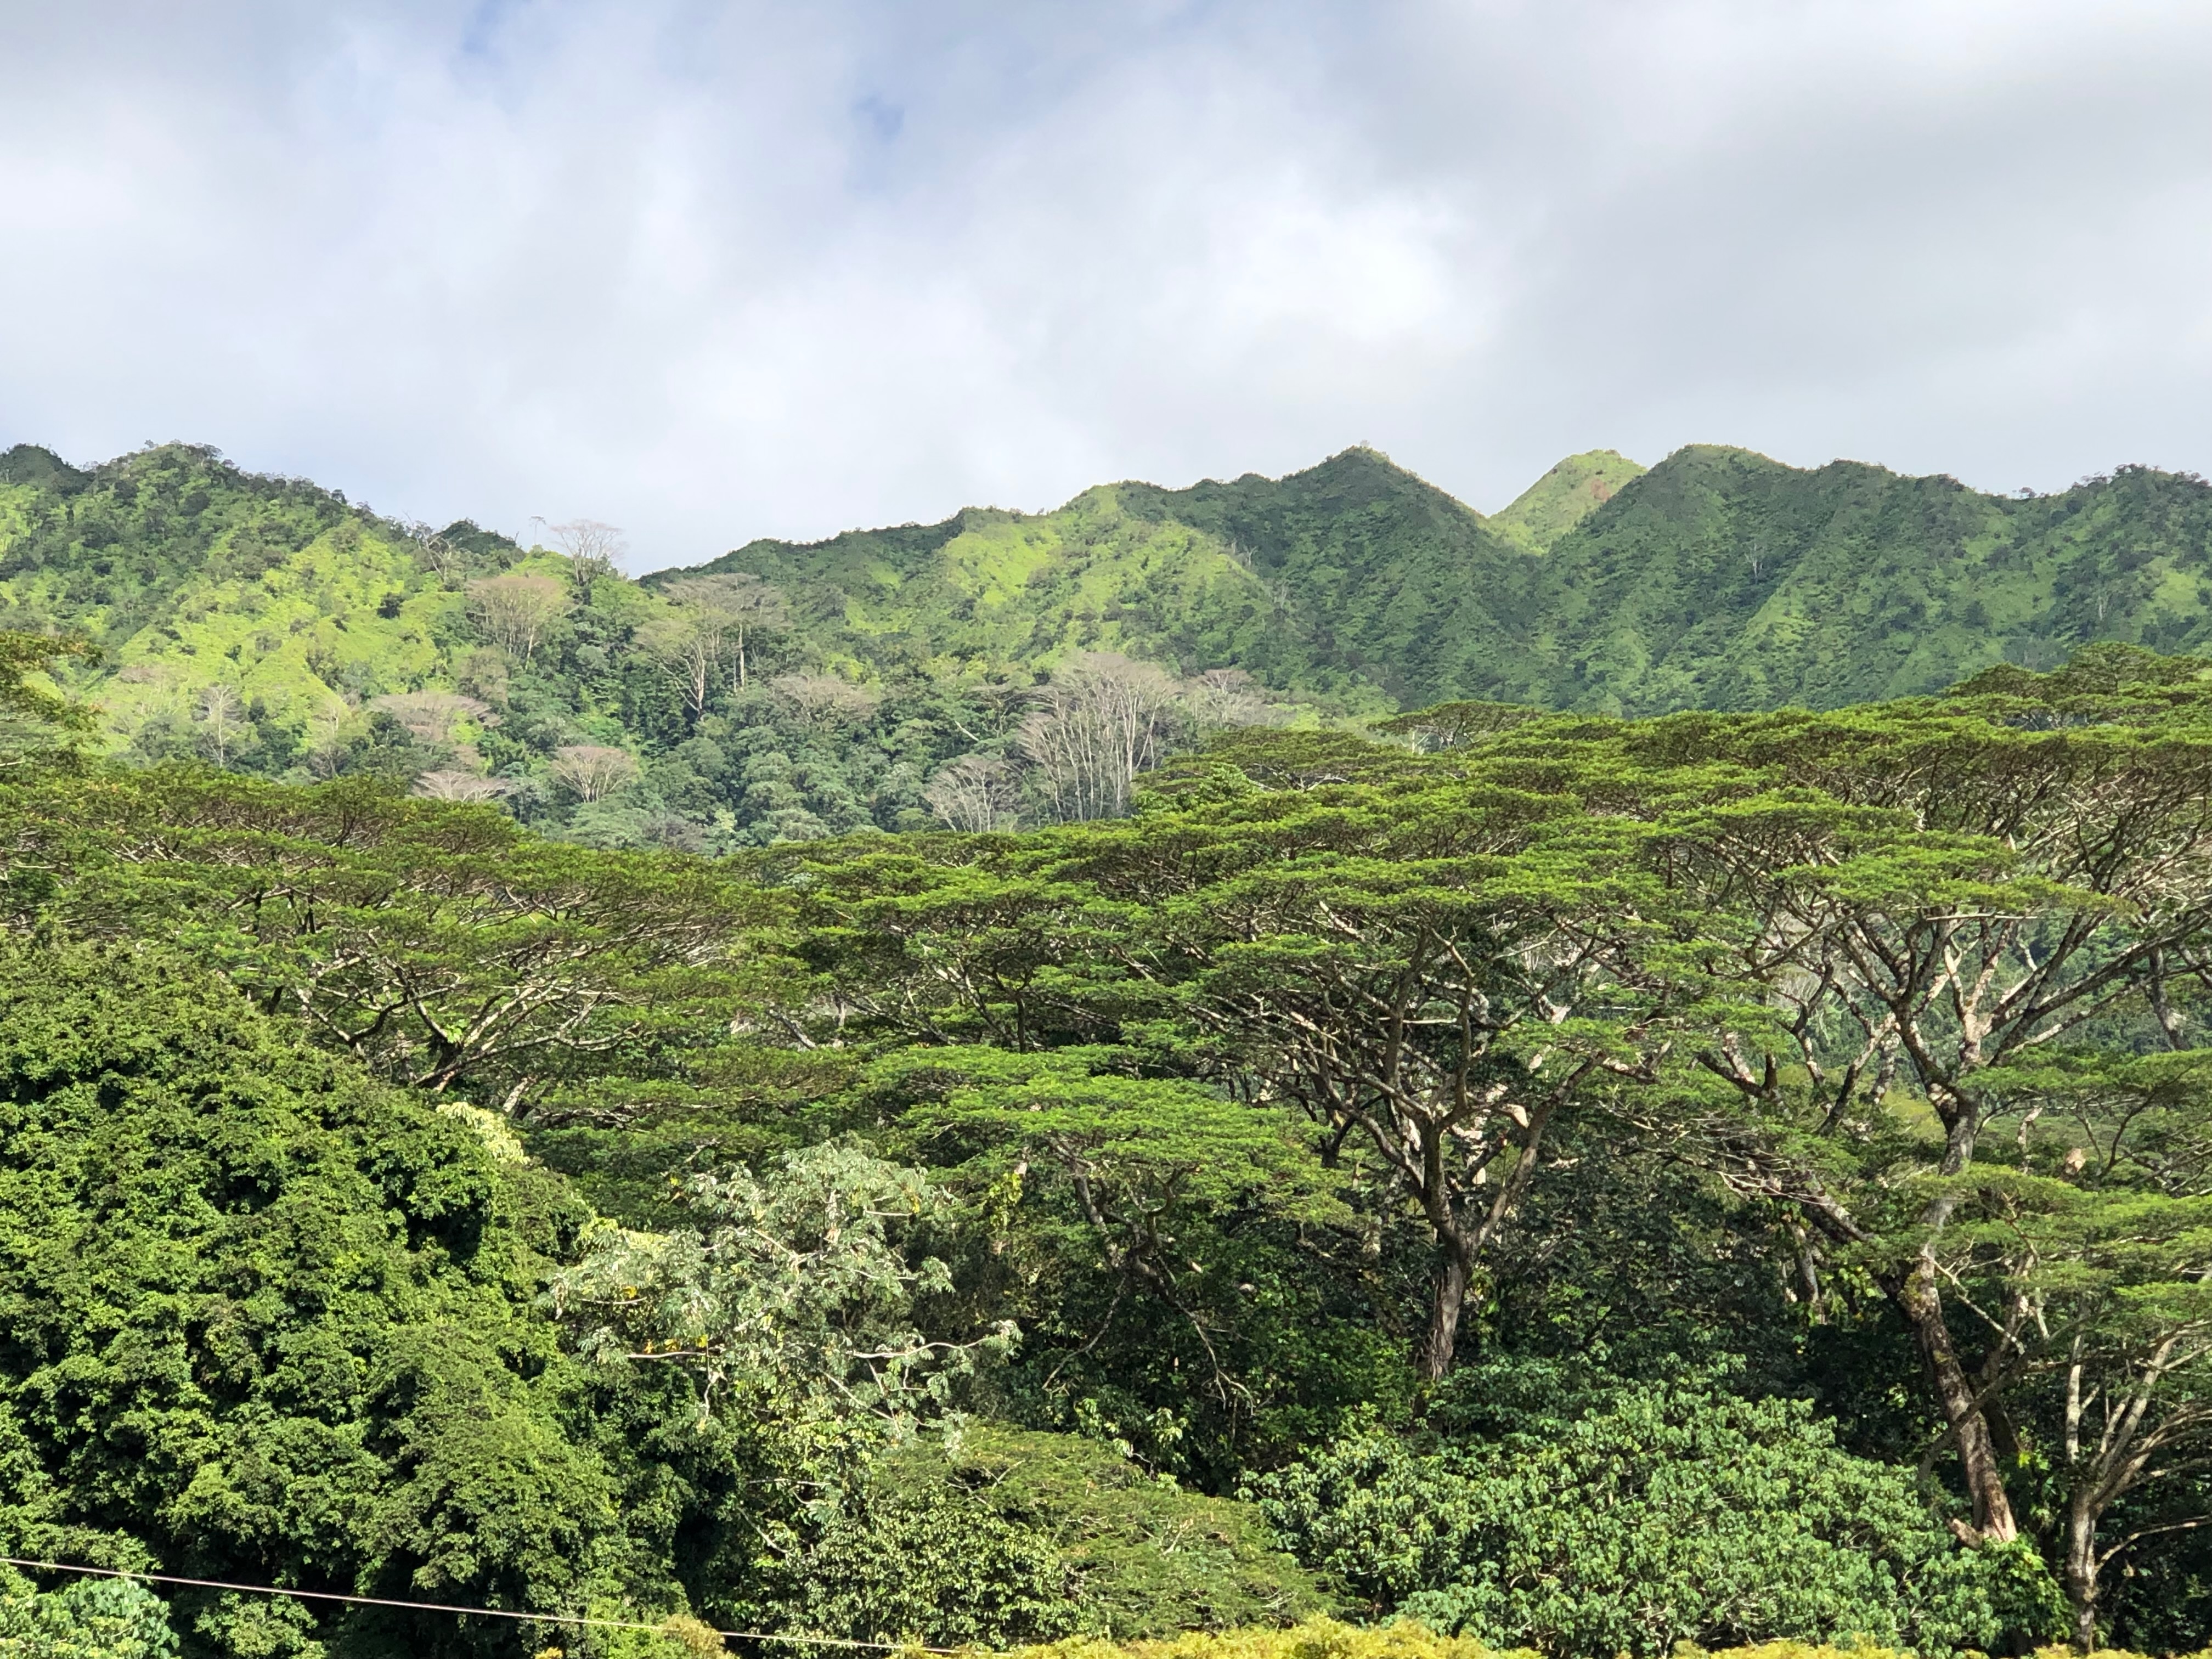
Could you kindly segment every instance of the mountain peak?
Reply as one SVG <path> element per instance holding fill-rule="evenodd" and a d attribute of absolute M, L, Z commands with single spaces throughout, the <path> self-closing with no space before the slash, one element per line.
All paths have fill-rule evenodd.
<path fill-rule="evenodd" d="M 1514 545 L 1529 552 L 1542 552 L 1627 484 L 1644 474 L 1646 468 L 1610 449 L 1598 449 L 1571 455 L 1558 463 L 1507 507 L 1487 520 L 1489 528 Z"/>

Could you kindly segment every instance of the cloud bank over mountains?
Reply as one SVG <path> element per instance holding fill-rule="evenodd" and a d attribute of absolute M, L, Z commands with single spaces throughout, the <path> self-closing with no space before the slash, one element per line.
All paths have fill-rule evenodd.
<path fill-rule="evenodd" d="M 2212 471 L 2212 105 L 2202 97 L 2212 15 L 2200 5 L 1638 0 L 1455 4 L 1136 0 L 1127 3 L 392 3 L 309 8 L 242 0 L 213 7 L 8 8 L 0 32 L 13 82 L 0 119 L 11 257 L 0 264 L 0 442 L 35 439 L 83 460 L 170 436 L 217 443 L 249 467 L 307 473 L 407 517 L 601 517 L 629 527 L 635 568 L 696 561 L 745 538 L 937 516 L 968 501 L 1042 507 L 1102 478 L 1282 471 L 1361 440 L 1488 509 L 1569 451 L 1607 445 L 1648 460 L 1692 440 L 1747 443 L 1800 464 L 1843 453 L 1996 488 L 2052 487 L 2123 460 Z"/>

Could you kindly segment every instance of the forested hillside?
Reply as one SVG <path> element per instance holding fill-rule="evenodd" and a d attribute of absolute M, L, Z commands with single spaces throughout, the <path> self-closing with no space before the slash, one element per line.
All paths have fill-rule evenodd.
<path fill-rule="evenodd" d="M 1802 472 L 1738 450 L 1687 448 L 1648 472 L 1609 451 L 1569 458 L 1490 520 L 1363 448 L 1281 479 L 1103 486 L 1047 514 L 971 509 L 939 525 L 853 532 L 809 546 L 755 541 L 698 570 L 623 579 L 619 532 L 591 522 L 538 527 L 529 545 L 463 521 L 440 531 L 391 522 L 306 482 L 247 475 L 204 448 L 158 446 L 82 471 L 22 445 L 0 457 L 0 622 L 92 642 L 64 677 L 99 707 L 110 747 L 137 763 L 185 757 L 274 779 L 382 776 L 432 795 L 494 799 L 529 825 L 592 844 L 719 850 L 873 830 L 1011 827 L 1119 813 L 1139 770 L 1240 726 L 1352 725 L 1441 702 L 1476 697 L 1617 714 L 1844 703 L 1933 690 L 1995 662 L 2045 668 L 2100 638 L 2184 650 L 2212 641 L 2212 490 L 2197 480 L 2131 468 L 2051 497 L 1997 498 L 1849 462 Z"/>
<path fill-rule="evenodd" d="M 2212 660 L 2100 645 L 2053 674 L 1995 667 L 1946 696 L 1838 710 L 1620 718 L 1462 702 L 1399 718 L 1400 738 L 1249 726 L 1142 775 L 1126 812 L 1034 829 L 783 841 L 708 856 L 544 838 L 492 804 L 420 797 L 371 774 L 293 785 L 189 762 L 102 759 L 89 717 L 39 682 L 61 643 L 10 634 L 0 658 L 0 1555 L 217 1582 L 76 1588 L 51 1566 L 0 1578 L 0 1638 L 24 1652 L 315 1659 L 572 1654 L 663 1659 L 725 1650 L 721 1632 L 939 1647 L 1412 1618 L 1458 1646 L 1320 1626 L 1249 1652 L 1613 1659 L 1784 1639 L 1951 1655 L 2021 1653 L 2057 1638 L 2186 1652 L 2212 1627 Z"/>
<path fill-rule="evenodd" d="M 1801 472 L 1743 451 L 1698 447 L 1679 452 L 1556 540 L 1530 574 L 1515 614 L 1533 648 L 1514 668 L 1460 695 L 1498 696 L 1552 706 L 1642 714 L 1678 708 L 1821 708 L 1934 690 L 1996 662 L 2047 670 L 2092 640 L 2120 640 L 2175 652 L 2212 641 L 2212 488 L 2200 479 L 2129 467 L 2054 495 L 2007 498 L 1978 495 L 1945 477 L 1909 478 L 1850 461 Z"/>
<path fill-rule="evenodd" d="M 1170 490 L 1112 485 L 1041 517 L 971 514 L 936 526 L 853 534 L 809 547 L 756 542 L 709 568 L 749 571 L 805 595 L 806 611 L 860 661 L 902 648 L 1009 667 L 1097 645 L 1190 668 L 1234 667 L 1329 709 L 1368 712 L 1381 697 L 1406 708 L 1471 696 L 1632 714 L 1686 708 L 1820 708 L 1936 690 L 1995 662 L 2049 669 L 2084 643 L 2111 639 L 2178 651 L 2212 641 L 2212 488 L 2199 479 L 2129 467 L 2052 496 L 1989 497 L 1943 477 L 1911 478 L 1850 461 L 1803 471 L 1741 450 L 1693 446 L 1647 472 L 1607 451 L 1571 458 L 1487 520 L 1367 450 L 1351 450 L 1304 473 Z"/>

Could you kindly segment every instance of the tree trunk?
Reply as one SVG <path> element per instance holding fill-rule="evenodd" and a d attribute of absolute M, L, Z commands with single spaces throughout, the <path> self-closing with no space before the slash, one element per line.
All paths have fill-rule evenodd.
<path fill-rule="evenodd" d="M 2099 1565 L 2096 1550 L 2098 1517 L 2083 1494 L 2076 1494 L 2069 1512 L 2063 1583 L 2073 1609 L 2074 1623 L 2073 1640 L 2076 1651 L 2086 1656 L 2096 1648 L 2096 1605 L 2099 1589 Z"/>
<path fill-rule="evenodd" d="M 1450 1370 L 1454 1358 L 1457 1332 L 1471 1277 L 1471 1254 L 1464 1245 L 1446 1242 L 1440 1245 L 1440 1256 L 1432 1286 L 1431 1315 L 1418 1360 L 1420 1376 L 1426 1381 L 1438 1381 Z"/>
<path fill-rule="evenodd" d="M 1982 1539 L 2000 1541 L 2013 1540 L 2018 1534 L 2001 1464 L 1985 1414 L 1952 1343 L 1936 1286 L 1933 1261 L 1923 1255 L 1905 1273 L 1885 1277 L 1883 1288 L 1914 1332 L 1954 1439 L 1973 1509 L 1974 1528 Z"/>

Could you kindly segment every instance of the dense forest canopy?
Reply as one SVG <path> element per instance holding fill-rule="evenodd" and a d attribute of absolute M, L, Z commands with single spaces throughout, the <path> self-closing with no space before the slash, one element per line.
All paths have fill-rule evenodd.
<path fill-rule="evenodd" d="M 1843 465 L 1804 474 L 1731 451 L 1576 458 L 1489 521 L 1360 450 L 1287 480 L 1094 491 L 1063 511 L 743 550 L 705 571 L 622 580 L 608 526 L 549 526 L 556 552 L 461 526 L 431 533 L 174 446 L 82 472 L 19 448 L 0 492 L 0 1555 L 485 1611 L 471 1616 L 174 1585 L 0 1577 L 0 1645 L 200 1656 L 715 1652 L 720 1631 L 988 1646 L 1348 1619 L 1575 1659 L 1790 1639 L 1986 1655 L 2060 1640 L 2185 1651 L 2212 1626 L 2212 660 L 2098 635 L 2190 642 L 2205 486 L 2140 471 L 2019 501 Z M 1928 594 L 1893 652 L 1881 606 Z"/>

